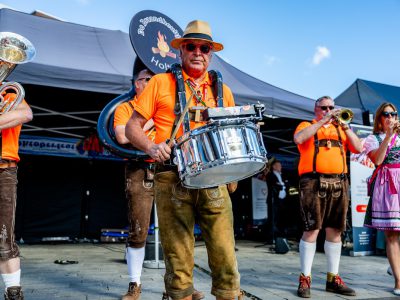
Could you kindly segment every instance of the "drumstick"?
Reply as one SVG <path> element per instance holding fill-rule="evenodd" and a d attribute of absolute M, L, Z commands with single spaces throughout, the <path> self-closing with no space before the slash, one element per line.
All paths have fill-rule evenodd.
<path fill-rule="evenodd" d="M 194 93 L 193 92 L 190 98 L 187 102 L 183 111 L 180 117 L 172 134 L 170 139 L 167 144 L 171 147 L 173 144 L 173 142 L 181 124 L 185 115 L 187 112 L 189 108 L 190 103 L 194 95 Z"/>

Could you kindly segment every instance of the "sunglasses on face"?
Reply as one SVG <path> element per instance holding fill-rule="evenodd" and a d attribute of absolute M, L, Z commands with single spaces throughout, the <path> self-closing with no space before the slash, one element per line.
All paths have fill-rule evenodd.
<path fill-rule="evenodd" d="M 151 77 L 146 77 L 142 78 L 138 78 L 137 81 L 140 81 L 145 80 L 146 82 L 150 81 Z"/>
<path fill-rule="evenodd" d="M 200 50 L 202 54 L 208 54 L 211 50 L 211 46 L 207 44 L 205 44 L 197 45 L 192 43 L 188 43 L 184 45 L 184 48 L 189 52 L 193 52 L 198 46 Z"/>
<path fill-rule="evenodd" d="M 322 109 L 320 110 L 326 111 L 327 109 L 332 110 L 336 107 L 333 106 L 317 106 Z"/>
<path fill-rule="evenodd" d="M 385 111 L 381 113 L 382 116 L 386 118 L 390 117 L 388 116 L 397 117 L 398 113 L 396 112 L 398 111 L 388 112 Z"/>

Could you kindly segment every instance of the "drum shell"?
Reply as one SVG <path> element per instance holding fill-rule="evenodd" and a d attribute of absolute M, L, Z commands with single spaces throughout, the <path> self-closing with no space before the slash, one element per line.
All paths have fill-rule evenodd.
<path fill-rule="evenodd" d="M 220 122 L 209 124 L 193 130 L 185 134 L 178 139 L 175 150 L 178 166 L 179 176 L 184 185 L 189 188 L 204 188 L 216 186 L 243 179 L 251 176 L 259 172 L 264 168 L 267 161 L 266 154 L 267 154 L 260 131 L 257 125 L 249 121 L 233 122 L 228 120 Z"/>

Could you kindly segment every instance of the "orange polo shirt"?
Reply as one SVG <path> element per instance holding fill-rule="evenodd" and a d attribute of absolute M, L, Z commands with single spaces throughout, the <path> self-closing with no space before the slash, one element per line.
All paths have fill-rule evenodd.
<path fill-rule="evenodd" d="M 1 130 L 2 135 L 2 139 L 1 158 L 5 160 L 12 160 L 17 162 L 21 160 L 18 154 L 19 144 L 19 138 L 22 124 L 14 127 Z M 4 101 L 13 101 L 14 98 L 16 98 L 16 94 L 12 93 L 7 93 L 4 97 Z M 26 103 L 24 99 L 24 103 Z"/>
<path fill-rule="evenodd" d="M 135 107 L 136 111 L 142 115 L 146 120 L 153 118 L 156 128 L 156 135 L 155 142 L 158 143 L 165 141 L 170 138 L 173 125 L 175 118 L 174 109 L 176 98 L 176 81 L 173 73 L 162 73 L 152 77 L 144 91 L 139 97 Z M 211 81 L 207 73 L 200 85 L 199 90 L 207 107 L 218 107 L 213 94 Z M 224 83 L 223 88 L 223 107 L 235 106 L 234 99 L 231 91 Z M 190 126 L 191 130 L 199 127 L 205 125 L 205 122 L 197 122 L 191 121 Z M 185 81 L 186 99 L 190 99 L 192 93 Z M 192 97 L 191 102 L 189 107 L 198 106 L 202 105 L 197 103 L 195 97 Z M 183 76 L 183 80 L 186 81 L 190 77 L 182 70 Z M 183 132 L 182 125 L 177 134 L 177 138 L 181 136 Z"/>
<path fill-rule="evenodd" d="M 119 105 L 118 106 L 115 111 L 114 116 L 114 123 L 113 125 L 115 130 L 116 127 L 121 125 L 126 126 L 126 125 L 130 118 L 133 113 L 136 101 L 137 101 L 137 97 L 135 96 L 132 100 L 123 103 Z M 150 139 L 154 140 L 155 136 L 155 131 L 150 129 L 147 133 Z"/>
<path fill-rule="evenodd" d="M 333 147 L 329 148 L 324 146 L 320 146 L 316 161 L 316 170 L 318 173 L 331 174 L 341 174 L 343 171 L 343 157 L 340 151 L 340 147 Z M 313 172 L 313 160 L 315 149 L 314 140 L 314 136 L 301 144 L 297 144 L 300 154 L 300 159 L 298 169 L 299 175 L 306 173 Z M 338 141 L 338 136 L 337 131 L 334 125 L 331 124 L 327 127 L 322 126 L 317 132 L 318 140 L 326 139 L 333 141 L 333 140 Z M 348 140 L 344 131 L 339 127 L 339 131 L 341 136 L 344 153 L 344 173 L 347 173 L 346 152 L 348 148 Z M 304 121 L 299 124 L 295 131 L 295 134 L 306 127 L 311 126 L 311 122 Z M 316 120 L 312 121 L 316 123 Z"/>

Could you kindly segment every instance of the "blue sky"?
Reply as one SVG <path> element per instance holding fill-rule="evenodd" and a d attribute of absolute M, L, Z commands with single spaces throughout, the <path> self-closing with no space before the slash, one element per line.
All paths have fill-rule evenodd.
<path fill-rule="evenodd" d="M 160 0 L 28 0 L 0 0 L 0 3 L 30 14 L 34 10 L 40 10 L 70 22 L 91 26 L 128 32 L 131 18 L 139 11 L 148 9 L 159 11 L 172 19 L 183 29 L 190 20 L 199 19 L 208 21 L 212 27 L 214 40 L 223 43 L 226 48 L 218 54 L 234 66 L 259 79 L 289 91 L 315 99 L 322 95 L 330 95 L 335 98 L 358 78 L 400 86 L 400 0 L 333 0 L 329 1 L 313 0 L 259 0 L 236 1 L 228 0 L 200 1 Z"/>

